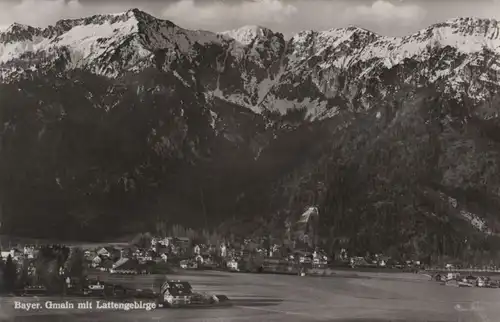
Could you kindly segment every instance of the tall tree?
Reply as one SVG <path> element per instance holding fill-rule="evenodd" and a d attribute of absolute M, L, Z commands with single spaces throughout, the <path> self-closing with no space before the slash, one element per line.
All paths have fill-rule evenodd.
<path fill-rule="evenodd" d="M 138 234 L 132 241 L 132 244 L 142 249 L 149 249 L 151 246 L 151 242 L 152 238 L 151 234 L 147 233 L 140 233 L 142 234 Z"/>
<path fill-rule="evenodd" d="M 77 278 L 83 278 L 84 274 L 84 253 L 82 249 L 78 247 L 77 247 L 73 249 L 72 249 L 65 266 L 66 266 L 66 270 L 69 276 Z"/>
<path fill-rule="evenodd" d="M 13 259 L 11 255 L 10 254 L 7 258 L 5 265 L 3 277 L 4 281 L 4 287 L 7 292 L 11 292 L 15 290 L 16 283 L 17 279 L 17 274 L 16 265 L 13 261 Z"/>
<path fill-rule="evenodd" d="M 0 272 L 3 272 L 4 264 L 3 258 L 0 257 Z M 2 250 L 0 245 L 0 255 L 2 251 Z"/>
<path fill-rule="evenodd" d="M 65 268 L 67 275 L 72 279 L 77 281 L 77 286 L 79 289 L 82 285 L 85 275 L 85 266 L 84 268 L 85 260 L 84 253 L 82 249 L 78 247 L 72 249 L 67 261 L 66 260 Z"/>
<path fill-rule="evenodd" d="M 4 291 L 4 262 L 2 257 L 0 257 L 0 293 Z M 1 254 L 1 250 L 0 248 L 0 252 Z"/>

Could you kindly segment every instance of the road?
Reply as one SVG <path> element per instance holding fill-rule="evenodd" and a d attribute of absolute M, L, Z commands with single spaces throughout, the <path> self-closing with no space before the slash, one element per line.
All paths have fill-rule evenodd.
<path fill-rule="evenodd" d="M 377 274 L 372 276 L 366 274 L 332 277 L 304 277 L 281 275 L 224 273 L 226 272 L 193 272 L 186 275 L 169 277 L 177 279 L 189 280 L 197 291 L 228 295 L 232 299 L 234 306 L 227 308 L 195 309 L 159 309 L 148 312 L 144 310 L 116 311 L 78 310 L 41 310 L 35 314 L 13 309 L 13 300 L 28 302 L 25 298 L 16 299 L 10 298 L 2 299 L 0 314 L 1 321 L 45 321 L 49 322 L 68 321 L 208 321 L 330 321 L 361 322 L 403 321 L 458 322 L 497 322 L 500 311 L 500 289 L 457 288 L 443 286 L 419 275 L 411 274 Z M 143 276 L 138 286 L 145 288 L 153 284 L 154 276 Z"/>

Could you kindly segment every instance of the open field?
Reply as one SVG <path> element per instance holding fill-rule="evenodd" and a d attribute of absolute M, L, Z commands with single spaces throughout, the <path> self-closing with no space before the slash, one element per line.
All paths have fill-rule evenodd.
<path fill-rule="evenodd" d="M 264 274 L 234 274 L 222 272 L 198 272 L 194 271 L 181 275 L 170 275 L 172 279 L 189 280 L 198 291 L 229 295 L 235 306 L 228 308 L 196 309 L 161 309 L 148 312 L 144 310 L 118 311 L 61 310 L 57 311 L 41 310 L 35 314 L 13 310 L 13 298 L 3 298 L 0 311 L 2 321 L 45 321 L 49 322 L 66 321 L 247 321 L 354 321 L 361 322 L 396 321 L 467 322 L 496 322 L 500 313 L 500 289 L 457 288 L 442 286 L 437 283 L 428 281 L 427 277 L 414 274 L 389 274 L 385 276 L 364 274 L 354 277 L 304 277 Z M 151 287 L 155 276 L 138 276 L 135 280 L 127 277 L 122 278 L 127 284 L 144 288 Z M 17 300 L 26 302 L 33 299 L 22 298 Z"/>

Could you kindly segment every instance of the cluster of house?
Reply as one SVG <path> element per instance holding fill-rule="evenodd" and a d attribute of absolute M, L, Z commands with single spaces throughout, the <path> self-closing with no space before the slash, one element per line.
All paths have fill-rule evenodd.
<path fill-rule="evenodd" d="M 96 249 L 86 249 L 84 255 L 88 266 L 103 271 L 107 271 L 111 273 L 122 274 L 127 274 L 144 273 L 148 272 L 148 267 L 155 263 L 162 262 L 167 262 L 168 258 L 172 256 L 178 256 L 186 253 L 189 247 L 190 243 L 189 239 L 185 238 L 152 238 L 149 246 L 141 248 L 137 246 L 128 244 L 100 247 Z"/>
<path fill-rule="evenodd" d="M 323 251 L 319 250 L 309 252 L 294 250 L 288 246 L 275 244 L 270 247 L 263 247 L 265 240 L 258 240 L 246 239 L 238 243 L 228 243 L 221 241 L 217 245 L 195 244 L 187 237 L 152 237 L 149 244 L 140 247 L 128 244 L 116 244 L 112 246 L 101 247 L 94 249 L 88 249 L 84 251 L 86 262 L 89 267 L 113 273 L 133 273 L 147 271 L 148 264 L 163 262 L 176 262 L 175 258 L 187 259 L 187 261 L 181 261 L 181 266 L 197 265 L 202 264 L 209 266 L 215 264 L 230 267 L 240 260 L 257 256 L 260 257 L 284 260 L 316 265 L 324 265 L 332 259 L 338 262 L 342 262 L 352 267 L 394 267 L 403 268 L 420 266 L 420 261 L 411 261 L 399 262 L 381 254 L 363 257 L 349 256 L 344 248 L 334 258 L 330 258 Z M 6 260 L 10 255 L 14 262 L 20 262 L 25 259 L 35 259 L 41 246 L 27 245 L 22 247 L 9 248 L 9 250 L 0 252 L 1 259 Z M 445 267 L 449 269 L 453 266 L 449 264 Z M 214 258 L 218 259 L 216 264 Z"/>
<path fill-rule="evenodd" d="M 151 237 L 151 240 L 141 247 L 129 244 L 117 244 L 83 251 L 88 266 L 96 269 L 113 273 L 129 273 L 146 271 L 148 264 L 163 262 L 176 262 L 176 258 L 184 259 L 180 264 L 185 267 L 203 264 L 209 266 L 217 264 L 229 267 L 241 260 L 256 257 L 270 258 L 315 265 L 324 265 L 332 260 L 343 262 L 352 267 L 409 267 L 421 265 L 419 261 L 397 262 L 388 257 L 381 254 L 363 257 L 348 256 L 347 250 L 343 249 L 333 258 L 329 258 L 324 251 L 318 250 L 309 252 L 294 250 L 289 246 L 274 244 L 269 247 L 264 247 L 264 240 L 245 239 L 238 243 L 228 243 L 221 240 L 218 245 L 194 244 L 188 237 Z M 4 260 L 10 255 L 14 261 L 36 258 L 39 246 L 27 245 L 1 252 L 1 256 Z"/>
<path fill-rule="evenodd" d="M 354 268 L 355 267 L 388 267 L 401 268 L 416 267 L 421 265 L 420 261 L 409 260 L 407 261 L 399 261 L 395 260 L 388 256 L 378 254 L 373 256 L 361 257 L 349 257 L 349 265 Z"/>
<path fill-rule="evenodd" d="M 221 243 L 218 247 L 207 245 L 193 245 L 193 257 L 180 263 L 182 268 L 196 268 L 201 265 L 206 266 L 210 266 L 218 264 L 230 270 L 239 270 L 242 266 L 255 265 L 265 259 L 282 260 L 280 261 L 317 265 L 327 265 L 328 258 L 324 252 L 320 251 L 316 251 L 308 252 L 296 250 L 291 250 L 285 246 L 274 244 L 269 247 L 262 247 L 262 244 L 248 239 L 241 243 L 235 244 L 229 244 Z M 217 263 L 213 262 L 213 255 L 222 260 Z"/>
<path fill-rule="evenodd" d="M 151 262 L 167 262 L 169 258 L 183 257 L 189 260 L 181 262 L 181 266 L 196 266 L 202 264 L 209 266 L 214 264 L 214 256 L 225 261 L 224 266 L 231 266 L 236 261 L 254 256 L 277 258 L 296 261 L 303 263 L 310 263 L 318 265 L 326 263 L 329 259 L 323 251 L 310 252 L 292 251 L 287 247 L 282 245 L 273 245 L 269 248 L 263 248 L 261 242 L 248 239 L 236 244 L 220 242 L 218 246 L 201 244 L 193 245 L 190 239 L 185 237 L 152 237 L 149 246 L 142 248 L 127 244 L 103 247 L 85 250 L 85 258 L 88 266 L 105 271 L 120 273 L 129 273 L 146 270 L 144 265 Z M 343 249 L 334 259 L 348 263 L 352 267 L 407 267 L 420 265 L 419 261 L 397 262 L 388 257 L 380 254 L 367 257 L 352 257 L 347 255 L 347 251 Z M 0 252 L 1 258 L 5 261 L 9 255 L 16 261 L 36 258 L 39 246 L 27 245 Z"/>
<path fill-rule="evenodd" d="M 162 238 L 158 237 L 151 237 L 151 245 L 150 249 L 157 253 L 161 253 L 173 255 L 181 255 L 187 251 L 191 245 L 191 240 L 186 237 L 166 237 Z"/>
<path fill-rule="evenodd" d="M 117 272 L 126 273 L 137 271 L 141 262 L 138 260 L 146 260 L 151 258 L 150 254 L 137 250 L 131 254 L 133 255 L 125 254 L 124 250 L 116 247 L 103 247 L 93 250 L 86 250 L 84 255 L 87 262 L 88 266 L 104 271 L 114 272 L 113 269 L 117 269 Z"/>
<path fill-rule="evenodd" d="M 441 274 L 439 273 L 433 276 L 433 279 L 437 281 L 442 283 L 447 286 L 466 287 L 494 288 L 500 288 L 500 281 L 486 276 L 474 276 L 469 273 L 469 275 L 463 276 L 458 272 L 449 272 Z"/>
<path fill-rule="evenodd" d="M 23 247 L 17 247 L 11 248 L 7 251 L 1 251 L 0 254 L 2 260 L 6 261 L 10 255 L 14 262 L 19 262 L 25 259 L 32 259 L 36 258 L 38 251 L 40 247 L 39 246 L 31 245 L 27 245 Z"/>

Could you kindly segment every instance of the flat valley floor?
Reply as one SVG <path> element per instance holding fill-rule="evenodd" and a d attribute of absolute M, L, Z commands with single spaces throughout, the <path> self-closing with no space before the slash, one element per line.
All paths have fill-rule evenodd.
<path fill-rule="evenodd" d="M 45 322 L 72 321 L 119 322 L 136 321 L 261 321 L 333 321 L 356 322 L 408 321 L 451 322 L 497 322 L 500 318 L 500 289 L 459 288 L 443 286 L 430 280 L 428 276 L 416 274 L 394 273 L 341 273 L 333 277 L 303 277 L 282 275 L 192 271 L 168 277 L 172 279 L 189 280 L 196 291 L 227 295 L 233 302 L 234 306 L 226 308 L 182 309 L 159 309 L 147 312 L 143 310 L 117 311 L 75 310 L 43 310 L 28 313 L 12 308 L 15 300 L 24 302 L 35 301 L 31 298 L 2 298 L 0 302 L 0 321 L 41 321 Z M 124 283 L 139 288 L 150 288 L 154 283 L 155 276 L 149 275 L 137 277 L 115 277 Z M 49 300 L 40 297 L 39 301 Z M 63 300 L 55 297 L 54 301 Z"/>

